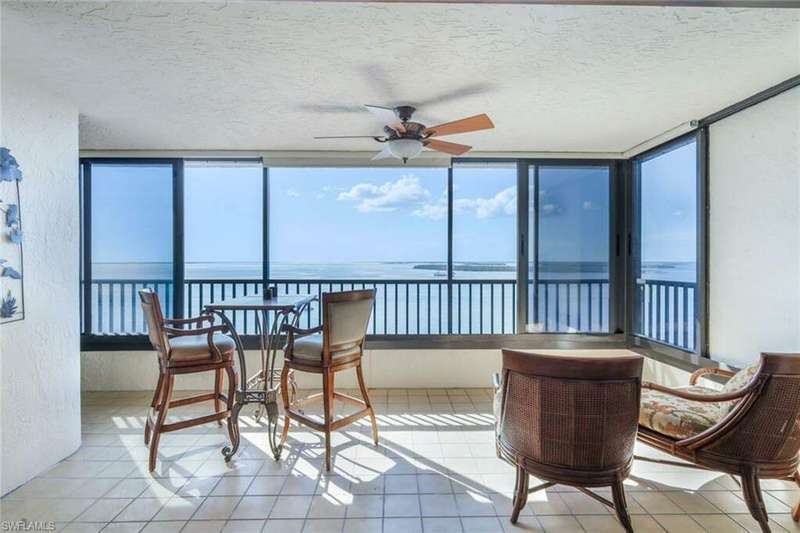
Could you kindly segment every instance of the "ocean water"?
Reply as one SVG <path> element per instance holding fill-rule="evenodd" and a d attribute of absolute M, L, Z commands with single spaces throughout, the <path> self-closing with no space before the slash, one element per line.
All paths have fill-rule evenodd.
<path fill-rule="evenodd" d="M 515 267 L 514 263 L 460 263 L 455 265 L 454 285 L 449 295 L 444 264 L 433 262 L 363 262 L 342 264 L 272 263 L 271 281 L 282 294 L 313 294 L 373 286 L 376 290 L 375 306 L 369 329 L 372 334 L 509 334 L 515 332 L 516 300 Z M 526 327 L 527 331 L 568 332 L 608 332 L 609 296 L 607 264 L 599 263 L 543 263 L 539 269 L 540 283 L 538 292 L 529 291 L 528 312 L 537 322 Z M 93 272 L 91 331 L 97 334 L 145 333 L 145 324 L 136 291 L 145 286 L 153 287 L 159 294 L 167 316 L 173 316 L 172 264 L 168 263 L 94 263 Z M 234 296 L 260 292 L 261 266 L 256 263 L 195 263 L 186 265 L 186 279 L 193 281 L 184 287 L 185 315 L 198 315 L 205 304 Z M 679 325 L 666 323 L 692 294 L 664 293 L 660 302 L 663 327 L 658 330 L 668 341 L 673 330 L 683 338 L 684 329 L 693 337 L 693 322 L 682 318 Z M 694 281 L 694 263 L 646 263 L 640 278 L 670 281 Z M 237 312 L 231 317 L 238 331 L 245 334 L 255 334 L 255 314 Z M 320 323 L 320 308 L 316 303 L 302 319 L 303 326 L 312 327 Z M 645 324 L 651 325 L 649 300 L 654 293 L 644 293 Z M 324 282 L 319 280 L 350 280 L 354 282 Z M 693 304 L 690 300 L 688 312 L 693 313 Z M 293 283 L 281 283 L 281 280 L 297 280 Z M 250 278 L 253 283 L 241 283 Z"/>
<path fill-rule="evenodd" d="M 272 262 L 270 278 L 276 280 L 287 279 L 318 280 L 322 279 L 373 280 L 390 280 L 441 279 L 446 277 L 446 265 L 440 262 L 363 262 L 341 263 L 298 263 Z M 95 280 L 130 279 L 135 280 L 171 279 L 172 275 L 172 263 L 92 263 L 92 275 Z M 261 263 L 187 263 L 185 269 L 185 279 L 250 279 L 257 280 L 261 278 Z M 553 280 L 564 279 L 597 280 L 608 279 L 608 266 L 604 263 L 584 263 L 563 262 L 541 264 L 539 270 L 540 279 Z M 454 263 L 454 278 L 461 279 L 513 280 L 516 276 L 516 266 L 514 262 L 472 263 Z M 695 264 L 688 262 L 653 262 L 644 264 L 640 278 L 673 281 L 695 281 Z"/>

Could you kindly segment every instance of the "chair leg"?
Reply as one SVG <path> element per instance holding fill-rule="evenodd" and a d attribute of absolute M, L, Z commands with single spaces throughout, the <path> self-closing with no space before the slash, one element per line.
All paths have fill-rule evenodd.
<path fill-rule="evenodd" d="M 155 469 L 159 442 L 161 433 L 161 429 L 164 423 L 172 396 L 175 376 L 170 374 L 164 377 L 163 389 L 155 423 L 153 430 L 152 441 L 150 444 L 149 457 L 149 471 L 151 472 Z"/>
<path fill-rule="evenodd" d="M 281 436 L 279 448 L 283 447 L 287 439 L 290 425 L 290 419 L 288 414 L 290 406 L 289 376 L 290 372 L 289 368 L 284 365 L 281 374 L 280 383 L 281 381 L 281 392 L 284 410 L 284 424 Z M 295 396 L 294 390 L 290 395 Z"/>
<path fill-rule="evenodd" d="M 792 517 L 795 522 L 800 521 L 800 501 L 794 506 L 792 512 Z M 795 472 L 794 479 L 797 485 L 800 486 L 800 472 Z"/>
<path fill-rule="evenodd" d="M 159 369 L 159 375 L 152 400 L 150 405 L 151 409 L 155 409 L 159 403 L 164 381 L 164 375 Z M 151 432 L 149 411 L 146 418 L 144 432 L 144 442 L 145 446 L 149 446 Z"/>
<path fill-rule="evenodd" d="M 743 495 L 751 514 L 761 527 L 763 533 L 768 533 L 771 531 L 768 523 L 768 516 L 763 499 L 756 470 L 750 469 L 741 476 Z"/>
<path fill-rule="evenodd" d="M 361 363 L 359 360 L 359 364 L 356 367 L 357 378 L 361 394 L 368 409 L 370 417 L 374 444 L 377 446 L 379 438 L 378 435 L 378 430 L 375 415 L 364 380 Z"/>
<path fill-rule="evenodd" d="M 221 396 L 223 376 L 223 369 L 220 368 L 215 371 L 215 386 L 214 390 L 215 396 L 214 404 L 216 413 L 219 413 L 223 411 L 223 406 L 222 401 L 220 397 Z M 217 422 L 220 427 L 222 426 L 222 420 L 218 420 Z"/>
<path fill-rule="evenodd" d="M 228 434 L 231 444 L 231 452 L 228 458 L 233 456 L 238 449 L 240 439 L 238 425 L 238 416 L 241 405 L 235 404 L 235 400 L 237 381 L 237 375 L 232 365 L 224 368 L 225 373 L 226 371 L 228 382 L 228 389 L 226 409 L 230 413 L 227 419 L 227 424 Z"/>
<path fill-rule="evenodd" d="M 616 514 L 618 519 L 627 532 L 631 533 L 634 531 L 632 525 L 631 519 L 628 511 L 623 481 L 619 480 L 612 485 L 612 497 Z"/>
<path fill-rule="evenodd" d="M 529 475 L 523 467 L 517 465 L 515 492 L 513 498 L 513 506 L 510 521 L 512 524 L 516 524 L 521 511 L 527 502 L 528 494 Z"/>
<path fill-rule="evenodd" d="M 332 406 L 334 399 L 333 393 L 334 379 L 333 380 L 334 373 L 328 368 L 323 369 L 323 400 L 324 420 L 325 454 L 325 468 L 328 473 L 331 469 L 331 434 L 332 412 Z"/>

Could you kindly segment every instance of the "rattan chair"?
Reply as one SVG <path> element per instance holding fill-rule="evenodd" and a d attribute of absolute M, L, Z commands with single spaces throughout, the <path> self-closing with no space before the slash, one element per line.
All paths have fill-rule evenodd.
<path fill-rule="evenodd" d="M 233 440 L 234 429 L 230 417 L 234 400 L 237 377 L 233 366 L 234 340 L 225 334 L 228 328 L 221 325 L 213 326 L 214 318 L 212 314 L 185 319 L 168 319 L 163 317 L 157 292 L 148 289 L 139 290 L 140 300 L 148 327 L 148 336 L 153 348 L 158 353 L 159 377 L 144 427 L 144 443 L 149 446 L 149 472 L 155 469 L 159 442 L 161 434 L 211 422 L 227 420 L 229 437 Z M 202 372 L 214 372 L 214 392 L 172 400 L 175 376 Z M 167 412 L 170 408 L 183 406 L 213 400 L 214 413 L 187 420 L 166 423 Z M 228 394 L 222 394 L 223 373 L 227 374 L 228 384 Z M 178 325 L 188 329 L 168 327 Z M 207 322 L 208 327 L 200 327 Z"/>
<path fill-rule="evenodd" d="M 633 531 L 622 485 L 632 466 L 638 415 L 643 357 L 632 354 L 589 356 L 574 356 L 549 353 L 531 353 L 503 350 L 502 378 L 495 377 L 498 386 L 495 405 L 497 424 L 497 453 L 516 467 L 517 473 L 511 522 L 515 524 L 529 494 L 557 484 L 570 485 L 614 510 L 619 520 L 627 531 Z M 611 486 L 613 503 L 587 488 Z M 529 490 L 529 474 L 545 482 Z"/>
<path fill-rule="evenodd" d="M 798 472 L 798 453 L 800 449 L 800 354 L 779 354 L 763 353 L 759 363 L 735 373 L 719 369 L 700 369 L 690 377 L 690 387 L 672 389 L 652 383 L 644 383 L 638 440 L 688 462 L 677 462 L 644 457 L 638 459 L 654 462 L 713 470 L 740 476 L 743 495 L 749 510 L 764 532 L 769 532 L 768 518 L 758 479 L 780 479 L 800 484 Z M 731 378 L 721 392 L 697 386 L 698 379 L 708 373 Z M 800 518 L 800 503 L 792 512 L 795 522 Z"/>
<path fill-rule="evenodd" d="M 331 468 L 331 431 L 347 426 L 366 416 L 370 417 L 374 443 L 378 445 L 378 433 L 376 419 L 364 380 L 361 364 L 366 333 L 373 308 L 375 291 L 371 289 L 322 294 L 322 325 L 311 329 L 303 329 L 288 325 L 283 327 L 287 335 L 287 344 L 284 353 L 284 364 L 281 376 L 281 389 L 285 414 L 281 445 L 286 441 L 291 420 L 323 432 L 325 440 L 325 467 L 328 472 Z M 289 375 L 292 370 L 322 374 L 322 393 L 290 401 Z M 334 373 L 355 368 L 362 399 L 334 391 Z M 334 420 L 333 406 L 336 399 L 357 406 L 359 410 L 338 420 Z M 302 407 L 310 402 L 322 399 L 323 405 L 323 419 L 321 423 L 302 412 Z"/>

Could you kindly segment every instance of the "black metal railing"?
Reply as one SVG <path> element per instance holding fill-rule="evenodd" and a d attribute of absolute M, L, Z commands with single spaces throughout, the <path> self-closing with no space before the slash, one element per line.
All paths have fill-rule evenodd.
<path fill-rule="evenodd" d="M 529 324 L 527 331 L 569 333 L 609 332 L 609 285 L 607 280 L 551 279 L 553 280 L 539 280 L 537 293 L 529 298 L 528 307 Z"/>
<path fill-rule="evenodd" d="M 276 288 L 279 294 L 314 294 L 320 296 L 325 292 L 371 288 L 377 292 L 368 332 L 373 335 L 442 335 L 517 334 L 517 293 L 515 280 L 482 279 L 444 280 L 284 279 L 270 281 L 268 285 Z M 556 279 L 539 281 L 535 299 L 532 295 L 527 304 L 531 324 L 526 327 L 526 331 L 545 332 L 608 332 L 609 293 L 607 280 Z M 146 326 L 137 295 L 139 289 L 149 287 L 158 292 L 166 315 L 172 317 L 173 285 L 171 280 L 108 279 L 93 281 L 92 286 L 92 316 L 91 333 L 97 335 L 145 334 Z M 196 316 L 205 304 L 239 296 L 261 294 L 264 284 L 259 279 L 188 279 L 184 284 L 185 316 Z M 256 334 L 256 323 L 253 312 L 236 311 L 229 316 L 241 334 Z M 315 303 L 300 323 L 307 328 L 320 324 L 320 307 Z M 534 295 L 532 282 L 528 294 Z"/>
<path fill-rule="evenodd" d="M 679 348 L 692 351 L 695 347 L 696 332 L 695 313 L 696 283 L 648 279 L 639 279 L 636 283 L 637 291 L 636 295 L 638 308 L 636 325 L 636 332 L 641 335 Z"/>

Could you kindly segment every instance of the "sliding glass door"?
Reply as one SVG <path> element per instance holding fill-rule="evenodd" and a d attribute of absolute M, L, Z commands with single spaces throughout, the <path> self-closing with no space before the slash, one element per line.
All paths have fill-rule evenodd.
<path fill-rule="evenodd" d="M 633 334 L 688 351 L 695 351 L 697 332 L 697 213 L 698 209 L 697 186 L 697 145 L 695 136 L 691 135 L 661 148 L 638 157 L 634 162 L 633 202 L 634 214 L 632 241 L 633 298 Z"/>
<path fill-rule="evenodd" d="M 570 162 L 558 163 L 532 164 L 528 167 L 529 200 L 528 219 L 528 315 L 526 331 L 530 333 L 556 332 L 561 333 L 609 332 L 610 292 L 610 245 L 610 191 L 611 169 L 610 164 L 585 164 Z"/>

